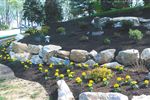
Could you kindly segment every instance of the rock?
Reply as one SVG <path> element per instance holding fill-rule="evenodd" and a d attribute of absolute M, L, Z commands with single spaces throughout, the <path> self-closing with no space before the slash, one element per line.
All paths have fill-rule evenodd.
<path fill-rule="evenodd" d="M 98 63 L 102 64 L 110 62 L 113 60 L 115 55 L 116 49 L 106 49 L 108 50 L 104 50 L 102 51 L 94 57 L 95 61 Z"/>
<path fill-rule="evenodd" d="M 132 100 L 150 100 L 150 95 L 141 95 L 139 96 L 133 96 Z"/>
<path fill-rule="evenodd" d="M 120 93 L 110 93 L 112 92 L 108 93 L 96 92 L 84 92 L 79 95 L 79 100 L 128 100 L 128 97 L 127 96 Z"/>
<path fill-rule="evenodd" d="M 15 77 L 14 72 L 7 66 L 0 64 L 0 80 L 7 79 L 14 79 Z"/>
<path fill-rule="evenodd" d="M 23 53 L 17 53 L 11 52 L 10 53 L 9 52 L 11 59 L 15 59 L 19 61 L 24 61 L 29 60 L 31 56 L 30 53 L 25 52 Z"/>
<path fill-rule="evenodd" d="M 58 100 L 75 100 L 74 96 L 73 95 L 73 94 L 64 80 L 59 80 L 57 81 L 58 89 Z"/>
<path fill-rule="evenodd" d="M 147 48 L 143 50 L 141 54 L 141 59 L 145 61 L 146 61 L 146 62 L 149 66 L 150 62 L 150 48 Z"/>
<path fill-rule="evenodd" d="M 5 82 L 0 83 L 3 86 L 5 86 L 0 88 L 1 89 L 3 90 L 1 92 L 0 90 L 0 95 L 6 99 L 4 100 L 48 100 L 50 99 L 48 94 L 42 85 L 41 85 L 37 82 L 33 82 L 26 80 L 25 80 L 18 78 L 14 78 L 16 79 L 8 80 L 3 81 Z"/>
<path fill-rule="evenodd" d="M 87 64 L 91 67 L 92 67 L 97 63 L 93 60 L 91 59 L 82 64 Z"/>
<path fill-rule="evenodd" d="M 121 28 L 122 27 L 122 23 L 121 22 L 118 22 L 114 23 L 113 27 L 114 25 L 114 28 Z"/>
<path fill-rule="evenodd" d="M 93 33 L 90 35 L 95 36 L 100 36 L 104 34 L 104 31 L 99 31 L 95 32 L 91 32 Z"/>
<path fill-rule="evenodd" d="M 89 37 L 85 35 L 84 35 L 80 37 L 80 41 L 83 42 L 85 42 L 89 40 Z"/>
<path fill-rule="evenodd" d="M 58 50 L 56 53 L 57 56 L 65 59 L 65 58 L 69 58 L 70 52 L 68 51 L 62 50 Z"/>
<path fill-rule="evenodd" d="M 86 51 L 84 50 L 75 49 L 71 50 L 70 56 L 70 60 L 72 60 L 72 61 L 80 63 L 81 62 L 85 62 L 87 59 L 87 57 L 89 53 Z"/>
<path fill-rule="evenodd" d="M 40 55 L 33 55 L 30 60 L 33 64 L 43 64 L 43 60 L 38 56 Z"/>
<path fill-rule="evenodd" d="M 60 63 L 64 64 L 65 62 L 65 60 L 60 58 L 54 57 L 50 57 L 48 60 L 47 64 L 51 64 L 52 63 L 56 65 L 60 64 Z"/>
<path fill-rule="evenodd" d="M 140 22 L 138 17 L 114 17 L 116 18 L 111 18 L 110 21 L 117 22 L 125 21 L 129 21 L 133 23 L 133 26 L 140 26 Z"/>
<path fill-rule="evenodd" d="M 18 53 L 28 52 L 28 48 L 27 44 L 22 43 L 14 41 L 13 43 L 12 41 L 11 47 L 13 52 Z"/>
<path fill-rule="evenodd" d="M 106 23 L 111 20 L 110 19 L 109 17 L 98 18 L 100 17 L 95 17 L 92 21 L 91 23 L 95 26 L 94 27 L 102 30 L 103 27 L 105 27 Z"/>
<path fill-rule="evenodd" d="M 150 22 L 148 23 L 143 24 L 144 27 L 150 30 Z"/>
<path fill-rule="evenodd" d="M 150 72 L 148 72 L 147 76 L 145 78 L 149 80 L 150 80 Z"/>
<path fill-rule="evenodd" d="M 33 54 L 38 54 L 40 50 L 41 50 L 43 46 L 39 45 L 35 45 L 29 44 L 28 47 L 28 51 Z"/>
<path fill-rule="evenodd" d="M 93 58 L 98 54 L 97 51 L 93 50 L 88 54 L 91 55 Z"/>
<path fill-rule="evenodd" d="M 145 33 L 146 35 L 150 35 L 150 31 L 146 31 Z"/>
<path fill-rule="evenodd" d="M 18 41 L 24 38 L 24 35 L 20 34 L 17 34 L 17 36 L 15 36 L 15 41 Z"/>
<path fill-rule="evenodd" d="M 118 62 L 123 64 L 124 65 L 129 65 L 136 64 L 138 62 L 139 58 L 139 51 L 135 49 L 130 49 L 126 50 L 120 51 L 116 57 L 116 59 Z"/>
<path fill-rule="evenodd" d="M 57 53 L 55 52 L 59 50 L 63 48 L 61 46 L 53 45 L 47 45 L 43 47 L 39 52 L 39 56 L 42 57 L 44 62 L 47 62 L 48 61 L 48 57 L 49 59 L 50 57 L 55 55 Z"/>
<path fill-rule="evenodd" d="M 117 62 L 112 62 L 110 63 L 106 63 L 102 65 L 100 66 L 102 66 L 106 65 L 108 67 L 106 68 L 115 69 L 116 66 L 123 66 Z"/>

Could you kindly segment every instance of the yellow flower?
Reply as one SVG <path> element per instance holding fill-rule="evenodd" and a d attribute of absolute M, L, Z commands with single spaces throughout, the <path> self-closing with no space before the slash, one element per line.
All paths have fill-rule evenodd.
<path fill-rule="evenodd" d="M 88 83 L 88 87 L 92 87 L 94 85 L 92 83 Z"/>
<path fill-rule="evenodd" d="M 59 78 L 60 77 L 62 80 L 64 78 L 64 74 L 60 74 Z"/>
<path fill-rule="evenodd" d="M 95 82 L 93 80 L 89 80 L 89 83 L 93 84 Z"/>
<path fill-rule="evenodd" d="M 122 81 L 122 78 L 121 77 L 117 77 L 117 81 L 120 81 L 118 82 Z"/>
<path fill-rule="evenodd" d="M 78 67 L 82 67 L 82 64 L 78 64 Z"/>
<path fill-rule="evenodd" d="M 79 77 L 78 77 L 74 80 L 79 84 L 83 83 L 82 82 L 82 79 Z"/>
<path fill-rule="evenodd" d="M 56 72 L 59 72 L 59 69 L 56 69 Z"/>
<path fill-rule="evenodd" d="M 67 73 L 70 73 L 70 69 L 67 69 Z"/>
<path fill-rule="evenodd" d="M 60 65 L 62 65 L 61 61 L 59 64 Z"/>
<path fill-rule="evenodd" d="M 72 75 L 76 73 L 74 72 L 70 72 L 71 75 L 72 73 Z"/>
<path fill-rule="evenodd" d="M 120 66 L 119 70 L 123 70 L 125 68 L 122 66 Z"/>
<path fill-rule="evenodd" d="M 103 78 L 103 81 L 107 81 L 107 78 Z"/>
<path fill-rule="evenodd" d="M 43 68 L 41 67 L 38 68 L 41 72 Z"/>
<path fill-rule="evenodd" d="M 132 85 L 136 85 L 137 83 L 137 81 L 132 81 L 131 83 Z"/>
<path fill-rule="evenodd" d="M 21 62 L 21 64 L 24 64 L 24 62 Z"/>
<path fill-rule="evenodd" d="M 51 64 L 50 63 L 49 68 L 53 68 L 53 65 L 55 64 Z"/>
<path fill-rule="evenodd" d="M 107 64 L 104 64 L 102 67 L 106 68 L 107 66 Z"/>
<path fill-rule="evenodd" d="M 45 69 L 45 73 L 48 73 L 48 69 Z"/>
<path fill-rule="evenodd" d="M 70 65 L 74 65 L 74 62 L 70 62 Z"/>
<path fill-rule="evenodd" d="M 115 85 L 114 83 L 114 88 L 118 88 L 119 86 L 120 85 L 116 83 Z"/>
<path fill-rule="evenodd" d="M 43 65 L 41 64 L 39 64 L 39 67 L 43 67 Z"/>
<path fill-rule="evenodd" d="M 68 75 L 69 78 L 73 78 L 73 75 L 71 74 Z"/>
<path fill-rule="evenodd" d="M 88 68 L 90 66 L 88 64 L 84 64 L 84 67 Z"/>
<path fill-rule="evenodd" d="M 127 79 L 125 80 L 130 80 L 132 78 L 128 75 L 127 74 L 125 78 Z"/>
<path fill-rule="evenodd" d="M 119 69 L 119 66 L 114 67 L 117 69 Z"/>
<path fill-rule="evenodd" d="M 149 83 L 148 79 L 147 81 L 146 79 L 144 82 L 145 85 L 148 85 Z"/>
<path fill-rule="evenodd" d="M 85 77 L 86 76 L 86 72 L 82 72 L 82 76 Z"/>
<path fill-rule="evenodd" d="M 57 72 L 55 72 L 55 76 L 58 77 L 59 75 L 59 73 Z"/>
<path fill-rule="evenodd" d="M 96 67 L 98 67 L 100 65 L 97 63 L 93 65 Z"/>

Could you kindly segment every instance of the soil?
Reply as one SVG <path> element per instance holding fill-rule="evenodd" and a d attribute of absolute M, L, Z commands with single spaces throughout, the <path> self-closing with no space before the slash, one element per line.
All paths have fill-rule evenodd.
<path fill-rule="evenodd" d="M 60 73 L 63 73 L 65 76 L 65 80 L 73 93 L 74 97 L 75 95 L 76 100 L 78 100 L 78 97 L 81 92 L 88 92 L 87 83 L 88 80 L 83 80 L 83 84 L 82 85 L 78 85 L 75 81 L 76 76 L 77 77 L 81 77 L 81 73 L 84 71 L 85 72 L 91 70 L 91 68 L 87 69 L 83 69 L 76 67 L 74 67 L 70 70 L 75 72 L 74 78 L 70 80 L 71 79 L 68 79 L 66 72 L 67 68 L 60 66 L 56 66 L 52 69 L 49 69 L 49 77 L 46 81 L 45 78 L 45 73 L 38 70 L 38 65 L 33 65 L 28 69 L 24 69 L 22 64 L 21 63 L 17 61 L 16 62 L 12 62 L 4 61 L 3 59 L 2 63 L 5 64 L 11 68 L 14 72 L 17 77 L 32 81 L 35 81 L 39 83 L 45 88 L 49 95 L 51 99 L 52 100 L 57 100 L 58 95 L 57 94 L 57 88 L 58 88 L 56 83 L 57 79 L 54 77 L 54 73 L 57 68 L 60 69 Z M 103 87 L 102 82 L 98 82 L 93 85 L 94 87 L 94 88 L 93 92 L 111 92 L 113 88 L 112 88 L 115 83 L 117 83 L 116 79 L 117 77 L 121 77 L 125 78 L 126 75 L 130 75 L 132 79 L 137 81 L 140 87 L 144 80 L 146 75 L 148 74 L 148 70 L 145 69 L 145 70 L 138 69 L 137 67 L 126 67 L 122 74 L 117 72 L 118 71 L 112 70 L 114 74 L 113 78 L 112 78 L 108 81 L 110 82 L 108 86 L 104 86 Z M 143 95 L 141 94 L 149 95 L 150 88 L 150 84 L 148 87 L 149 88 L 141 87 L 138 89 L 131 89 L 129 85 L 122 85 L 121 88 L 121 93 L 126 95 L 131 99 L 133 95 Z M 48 66 L 44 65 L 43 69 L 48 69 Z"/>

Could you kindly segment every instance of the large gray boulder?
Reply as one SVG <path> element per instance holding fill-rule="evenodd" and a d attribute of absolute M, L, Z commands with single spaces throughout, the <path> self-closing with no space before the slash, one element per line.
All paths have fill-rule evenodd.
<path fill-rule="evenodd" d="M 15 42 L 12 42 L 11 46 L 11 50 L 16 53 L 19 53 L 28 52 L 28 48 L 27 44 L 18 42 L 17 41 L 13 41 Z"/>
<path fill-rule="evenodd" d="M 63 48 L 61 46 L 53 45 L 47 45 L 43 47 L 39 52 L 39 56 L 42 57 L 44 62 L 47 62 L 50 57 L 55 55 L 56 54 L 56 50 L 57 51 Z"/>
<path fill-rule="evenodd" d="M 62 64 L 66 63 L 65 62 L 65 60 L 60 58 L 54 57 L 53 56 L 49 58 L 47 62 L 47 64 L 53 64 L 57 65 L 61 63 Z"/>
<path fill-rule="evenodd" d="M 40 50 L 41 50 L 43 46 L 39 45 L 35 45 L 29 44 L 28 47 L 28 51 L 32 54 L 38 54 Z"/>
<path fill-rule="evenodd" d="M 82 64 L 86 64 L 90 66 L 91 67 L 93 67 L 96 63 L 94 60 L 90 59 L 88 60 L 84 63 Z"/>
<path fill-rule="evenodd" d="M 59 80 L 57 81 L 58 89 L 58 100 L 75 100 L 74 96 L 73 95 L 73 94 L 68 86 L 64 80 Z"/>
<path fill-rule="evenodd" d="M 146 28 L 150 30 L 150 22 L 149 23 L 145 23 L 142 25 Z"/>
<path fill-rule="evenodd" d="M 128 97 L 127 96 L 120 93 L 110 93 L 112 92 L 108 93 L 96 92 L 84 92 L 80 94 L 79 99 L 80 100 L 128 100 Z"/>
<path fill-rule="evenodd" d="M 110 62 L 114 59 L 115 55 L 116 49 L 106 49 L 108 50 L 104 50 L 102 51 L 94 57 L 96 62 L 100 64 L 102 64 Z"/>
<path fill-rule="evenodd" d="M 7 79 L 14 79 L 15 77 L 14 72 L 7 66 L 0 64 L 0 80 Z"/>
<path fill-rule="evenodd" d="M 141 59 L 145 61 L 146 61 L 147 64 L 150 64 L 150 48 L 147 48 L 143 50 L 141 54 Z"/>
<path fill-rule="evenodd" d="M 122 64 L 125 65 L 129 65 L 136 64 L 138 62 L 139 58 L 139 51 L 135 49 L 130 49 L 126 50 L 120 51 L 116 57 L 116 60 Z"/>
<path fill-rule="evenodd" d="M 30 59 L 31 57 L 30 53 L 26 52 L 22 53 L 15 53 L 11 51 L 10 52 L 9 54 L 12 60 L 13 59 L 20 61 L 25 61 Z"/>
<path fill-rule="evenodd" d="M 30 60 L 33 64 L 43 64 L 43 60 L 38 56 L 40 55 L 33 55 Z"/>
<path fill-rule="evenodd" d="M 89 53 L 86 51 L 84 50 L 75 49 L 71 50 L 70 56 L 70 60 L 74 61 L 75 62 L 82 63 L 80 62 L 85 62 L 87 59 L 87 57 Z"/>
<path fill-rule="evenodd" d="M 63 50 L 59 50 L 56 52 L 56 56 L 60 57 L 66 59 L 64 58 L 69 58 L 70 52 L 68 51 Z"/>
<path fill-rule="evenodd" d="M 132 100 L 150 100 L 150 95 L 141 95 L 139 96 L 133 96 Z"/>

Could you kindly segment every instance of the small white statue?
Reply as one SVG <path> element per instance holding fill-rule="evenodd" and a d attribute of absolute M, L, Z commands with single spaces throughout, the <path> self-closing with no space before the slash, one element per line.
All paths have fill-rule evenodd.
<path fill-rule="evenodd" d="M 50 40 L 50 36 L 46 35 L 48 36 L 45 36 L 45 42 L 48 42 L 49 44 Z"/>

